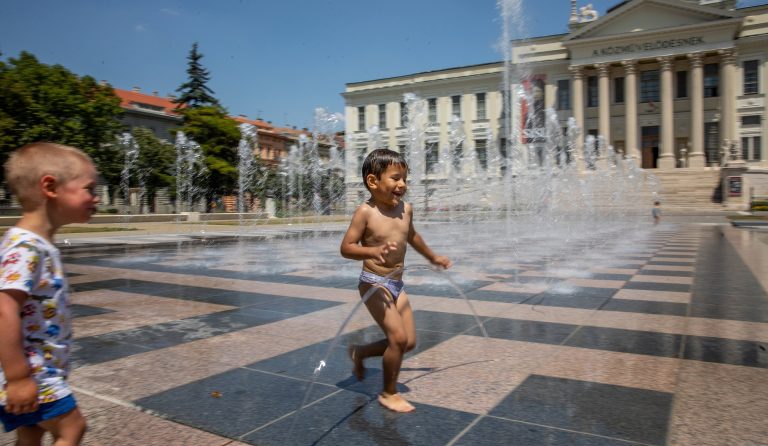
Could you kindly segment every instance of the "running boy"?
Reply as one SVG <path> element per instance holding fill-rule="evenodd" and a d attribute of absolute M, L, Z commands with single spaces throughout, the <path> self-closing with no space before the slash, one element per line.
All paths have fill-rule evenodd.
<path fill-rule="evenodd" d="M 382 356 L 384 387 L 377 400 L 385 407 L 396 412 L 409 412 L 416 409 L 397 392 L 396 385 L 404 354 L 414 348 L 416 333 L 411 305 L 403 288 L 402 275 L 407 244 L 409 244 L 434 265 L 444 268 L 450 267 L 451 262 L 448 258 L 434 254 L 413 226 L 413 213 L 411 205 L 401 201 L 407 189 L 406 183 L 408 167 L 403 157 L 396 152 L 386 149 L 378 149 L 371 152 L 364 161 L 362 169 L 363 181 L 372 198 L 357 208 L 341 244 L 341 255 L 346 258 L 363 261 L 363 268 L 358 286 L 361 297 L 374 287 L 376 291 L 364 302 L 371 315 L 386 335 L 386 339 L 366 345 L 353 345 L 349 347 L 349 353 L 354 365 L 354 373 L 358 379 L 363 379 L 365 372 L 363 361 L 370 356 Z"/>
<path fill-rule="evenodd" d="M 33 143 L 17 149 L 5 164 L 6 180 L 22 205 L 22 216 L 16 225 L 8 230 L 0 243 L 0 389 L 0 418 L 7 432 L 17 430 L 17 445 L 40 445 L 45 432 L 52 433 L 55 446 L 72 446 L 80 443 L 86 428 L 86 423 L 66 382 L 71 338 L 71 318 L 68 306 L 67 284 L 58 249 L 53 245 L 54 235 L 58 228 L 66 224 L 87 222 L 95 211 L 99 198 L 94 194 L 97 178 L 97 172 L 90 158 L 78 149 L 52 143 Z"/>

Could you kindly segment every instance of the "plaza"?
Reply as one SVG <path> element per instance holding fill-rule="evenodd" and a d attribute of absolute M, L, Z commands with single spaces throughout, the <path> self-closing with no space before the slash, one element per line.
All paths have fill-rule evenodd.
<path fill-rule="evenodd" d="M 412 414 L 394 414 L 381 408 L 375 398 L 381 387 L 380 362 L 367 361 L 367 380 L 354 380 L 345 346 L 380 338 L 380 332 L 361 305 L 356 286 L 360 264 L 340 258 L 337 246 L 346 223 L 238 226 L 124 223 L 137 231 L 58 235 L 72 290 L 75 337 L 71 383 L 90 426 L 84 445 L 365 445 L 369 444 L 470 445 L 758 445 L 768 443 L 768 389 L 768 231 L 733 227 L 720 215 L 668 216 L 656 227 L 649 221 L 622 237 L 590 235 L 564 248 L 547 242 L 546 234 L 522 231 L 503 243 L 493 244 L 503 229 L 494 227 L 495 235 L 473 231 L 465 224 L 448 233 L 441 222 L 425 222 L 420 227 L 435 249 L 454 259 L 455 267 L 441 274 L 430 271 L 417 256 L 407 261 L 406 284 L 415 312 L 419 345 L 406 357 L 399 380 L 402 394 L 417 406 Z M 0 445 L 12 444 L 13 436 L 1 434 Z M 454 234 L 464 234 L 466 245 L 457 243 Z"/>

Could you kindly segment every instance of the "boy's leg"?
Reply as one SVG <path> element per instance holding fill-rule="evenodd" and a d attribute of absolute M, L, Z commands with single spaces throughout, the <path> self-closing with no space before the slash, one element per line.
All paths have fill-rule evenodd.
<path fill-rule="evenodd" d="M 348 350 L 351 359 L 354 365 L 354 373 L 358 380 L 362 380 L 365 374 L 365 370 L 363 362 L 366 358 L 373 356 L 383 356 L 389 343 L 387 338 L 364 345 L 351 345 Z M 403 291 L 398 298 L 396 303 L 396 307 L 401 316 L 406 333 L 407 339 L 405 352 L 411 351 L 415 347 L 416 335 L 412 309 L 407 294 Z M 369 285 L 365 291 L 361 290 L 361 295 L 364 295 L 370 287 Z"/>
<path fill-rule="evenodd" d="M 79 445 L 82 438 L 86 430 L 86 422 L 79 409 L 76 406 L 73 410 L 57 417 L 39 423 L 39 426 L 52 434 L 54 438 L 53 446 L 74 446 Z"/>
<path fill-rule="evenodd" d="M 408 343 L 408 333 L 402 317 L 397 306 L 388 293 L 382 290 L 377 290 L 366 300 L 366 305 L 371 315 L 387 336 L 387 345 L 382 355 L 382 363 L 384 388 L 378 399 L 384 407 L 397 412 L 410 412 L 415 408 L 397 393 L 397 380 L 402 362 Z M 361 293 L 367 292 L 366 287 L 361 285 Z"/>
<path fill-rule="evenodd" d="M 42 439 L 46 431 L 42 428 L 36 425 L 31 425 L 29 426 L 21 426 L 16 429 L 17 437 L 16 446 L 40 446 L 42 443 Z"/>

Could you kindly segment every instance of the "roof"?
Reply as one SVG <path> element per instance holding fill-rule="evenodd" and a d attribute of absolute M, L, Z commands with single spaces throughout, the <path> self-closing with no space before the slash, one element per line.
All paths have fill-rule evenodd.
<path fill-rule="evenodd" d="M 172 97 L 161 97 L 155 94 L 150 95 L 131 90 L 126 90 L 113 88 L 114 92 L 121 100 L 121 107 L 128 109 L 136 109 L 144 111 L 154 112 L 174 116 L 180 115 L 175 111 L 178 105 L 174 103 Z"/>

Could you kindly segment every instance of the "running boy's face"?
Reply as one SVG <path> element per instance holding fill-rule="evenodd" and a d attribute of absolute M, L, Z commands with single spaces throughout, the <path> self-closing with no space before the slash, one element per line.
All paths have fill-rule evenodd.
<path fill-rule="evenodd" d="M 97 182 L 98 174 L 92 163 L 84 161 L 79 162 L 78 174 L 70 180 L 55 186 L 56 199 L 56 208 L 59 214 L 57 217 L 61 220 L 62 224 L 73 223 L 82 223 L 87 222 L 96 211 L 100 197 L 94 193 Z"/>
<path fill-rule="evenodd" d="M 374 174 L 369 174 L 366 180 L 375 202 L 379 204 L 395 207 L 399 204 L 406 192 L 407 188 L 407 170 L 404 165 L 396 164 L 390 164 L 378 179 Z"/>

